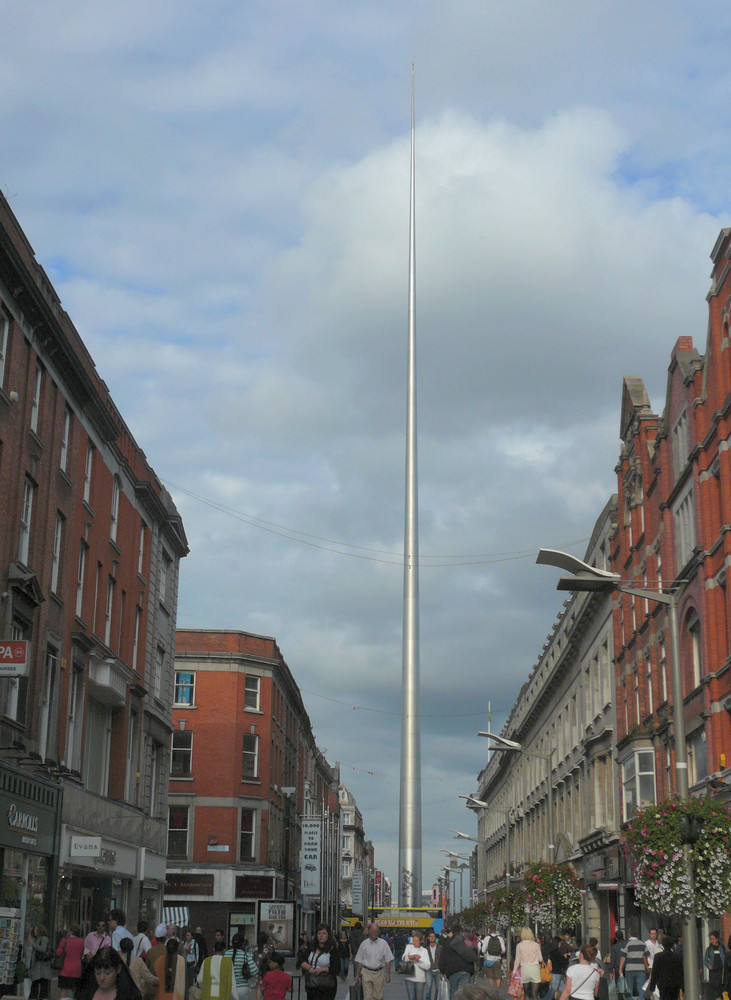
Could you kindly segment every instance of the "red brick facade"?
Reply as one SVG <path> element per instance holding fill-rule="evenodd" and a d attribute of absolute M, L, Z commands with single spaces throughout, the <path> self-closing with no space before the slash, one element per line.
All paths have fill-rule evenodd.
<path fill-rule="evenodd" d="M 323 898 L 312 901 L 311 923 L 317 913 L 333 918 L 337 910 L 338 778 L 317 748 L 300 692 L 274 639 L 239 631 L 178 630 L 176 642 L 176 683 L 173 713 L 173 755 L 169 794 L 170 828 L 168 844 L 169 893 L 165 900 L 171 905 L 188 904 L 192 923 L 200 923 L 210 935 L 219 925 L 229 932 L 241 927 L 250 939 L 255 930 L 257 899 L 295 900 L 300 898 L 300 868 L 301 818 L 323 817 L 324 855 L 334 887 L 323 882 Z M 188 874 L 211 875 L 215 901 L 174 890 Z"/>
<path fill-rule="evenodd" d="M 654 414 L 640 378 L 625 378 L 620 432 L 623 444 L 618 467 L 619 520 L 612 553 L 612 569 L 641 588 L 677 588 L 685 719 L 691 790 L 697 794 L 709 794 L 708 777 L 731 778 L 731 611 L 725 569 L 731 554 L 731 365 L 728 329 L 731 307 L 730 232 L 723 230 L 714 249 L 707 342 L 703 356 L 694 348 L 691 337 L 680 337 L 671 354 L 663 415 Z M 673 794 L 675 766 L 672 717 L 671 644 L 665 609 L 654 603 L 622 594 L 616 598 L 614 620 L 618 752 L 624 819 L 635 803 Z"/>

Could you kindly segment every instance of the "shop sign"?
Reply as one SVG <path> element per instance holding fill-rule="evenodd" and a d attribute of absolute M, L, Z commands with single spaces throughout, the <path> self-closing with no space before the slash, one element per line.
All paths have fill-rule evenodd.
<path fill-rule="evenodd" d="M 214 896 L 214 874 L 168 873 L 164 886 L 164 896 L 176 895 L 191 896 Z"/>
<path fill-rule="evenodd" d="M 273 894 L 273 880 L 271 876 L 244 875 L 235 877 L 235 898 L 239 899 L 248 898 L 270 898 Z"/>
<path fill-rule="evenodd" d="M 13 677 L 26 676 L 28 672 L 30 645 L 29 640 L 14 640 L 10 641 L 0 641 L 0 677 Z"/>
<path fill-rule="evenodd" d="M 93 857 L 97 858 L 101 856 L 102 850 L 101 845 L 103 839 L 99 836 L 84 836 L 72 834 L 70 838 L 69 857 Z"/>
<path fill-rule="evenodd" d="M 53 814 L 33 804 L 0 796 L 0 808 L 5 814 L 5 826 L 2 836 L 2 845 L 50 853 L 53 848 L 53 835 L 54 821 Z"/>

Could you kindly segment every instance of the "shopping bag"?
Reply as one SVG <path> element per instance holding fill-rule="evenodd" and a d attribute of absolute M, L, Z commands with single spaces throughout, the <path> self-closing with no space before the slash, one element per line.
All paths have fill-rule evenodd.
<path fill-rule="evenodd" d="M 442 977 L 439 984 L 439 991 L 438 1000 L 450 1000 L 450 992 L 448 980 L 446 978 Z"/>
<path fill-rule="evenodd" d="M 619 975 L 616 980 L 616 989 L 618 994 L 626 996 L 629 992 L 629 988 L 628 983 L 626 979 L 623 975 Z"/>
<path fill-rule="evenodd" d="M 350 1000 L 363 1000 L 363 988 L 362 981 L 359 977 L 350 988 Z"/>
<path fill-rule="evenodd" d="M 523 1000 L 524 992 L 522 985 L 520 968 L 512 974 L 507 992 L 515 1000 Z"/>

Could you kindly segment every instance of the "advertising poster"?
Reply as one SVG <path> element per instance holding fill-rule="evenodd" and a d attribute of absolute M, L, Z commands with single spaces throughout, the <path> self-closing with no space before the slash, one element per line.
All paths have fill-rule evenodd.
<path fill-rule="evenodd" d="M 304 819 L 302 823 L 302 849 L 301 856 L 302 890 L 303 895 L 319 896 L 321 881 L 321 819 Z"/>
<path fill-rule="evenodd" d="M 259 932 L 265 932 L 274 942 L 275 951 L 288 952 L 294 952 L 294 903 L 290 902 L 271 901 L 259 901 Z"/>

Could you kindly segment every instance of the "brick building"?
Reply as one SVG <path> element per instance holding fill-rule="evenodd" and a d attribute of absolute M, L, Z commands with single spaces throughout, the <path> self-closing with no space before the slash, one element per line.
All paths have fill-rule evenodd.
<path fill-rule="evenodd" d="M 52 853 L 42 857 L 42 837 L 19 852 L 8 830 L 0 829 L 4 878 L 41 885 L 42 904 L 35 893 L 36 918 L 49 925 L 72 919 L 86 928 L 103 908 L 116 904 L 154 918 L 160 911 L 165 865 L 165 820 L 175 620 L 179 561 L 188 551 L 181 518 L 131 434 L 5 199 L 0 196 L 0 625 L 2 638 L 29 642 L 28 673 L 0 680 L 0 797 L 12 804 L 23 789 L 26 794 L 25 814 L 31 817 L 55 798 L 58 820 Z M 20 909 L 31 904 L 19 889 Z"/>
<path fill-rule="evenodd" d="M 723 229 L 714 248 L 705 355 L 695 350 L 691 337 L 681 337 L 672 349 L 663 415 L 654 414 L 642 380 L 631 376 L 624 379 L 620 433 L 623 444 L 618 465 L 619 520 L 612 550 L 612 569 L 640 588 L 676 588 L 690 788 L 692 793 L 729 795 L 726 783 L 731 776 L 731 608 L 725 572 L 731 556 L 731 363 L 729 344 L 731 230 Z M 661 800 L 673 793 L 675 768 L 669 626 L 663 606 L 620 594 L 615 598 L 614 627 L 617 704 L 617 743 L 621 780 L 621 820 L 627 819 L 638 805 Z M 625 871 L 625 885 L 632 884 L 631 870 Z"/>
<path fill-rule="evenodd" d="M 168 872 L 165 899 L 167 908 L 179 907 L 178 917 L 201 925 L 210 939 L 218 926 L 230 935 L 241 929 L 252 942 L 264 918 L 262 906 L 269 902 L 288 905 L 282 912 L 290 934 L 298 928 L 313 930 L 317 919 L 338 920 L 339 838 L 338 769 L 330 767 L 316 745 L 300 691 L 274 639 L 239 631 L 178 630 L 177 637 L 171 773 L 169 787 Z M 316 830 L 320 845 L 315 882 L 304 895 L 300 854 L 303 820 Z M 287 950 L 293 945 L 290 938 L 281 945 Z"/>

